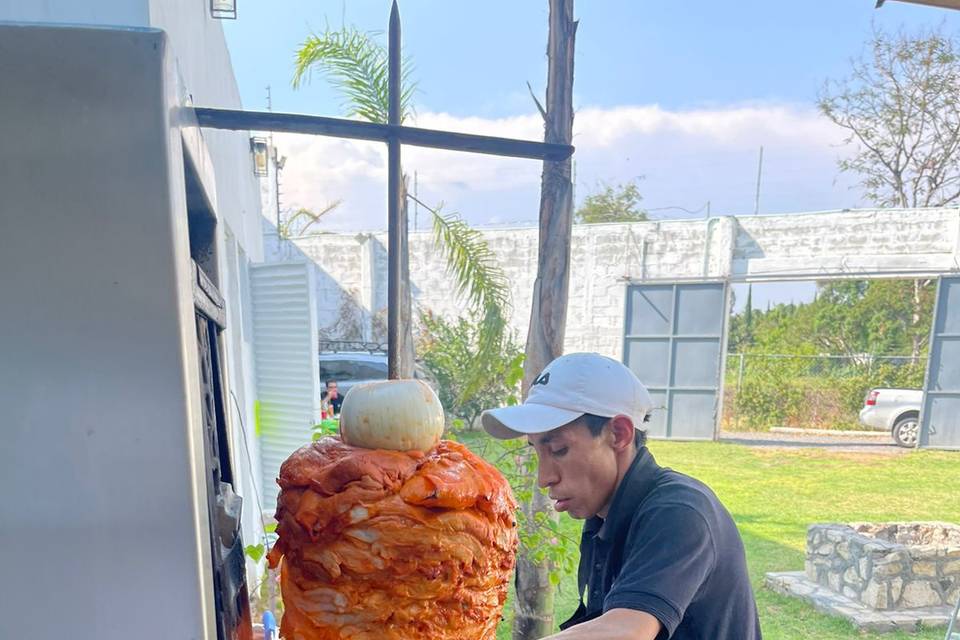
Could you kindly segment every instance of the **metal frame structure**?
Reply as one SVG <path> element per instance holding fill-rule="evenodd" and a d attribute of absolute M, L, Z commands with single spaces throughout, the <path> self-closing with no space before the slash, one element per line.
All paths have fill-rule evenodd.
<path fill-rule="evenodd" d="M 391 379 L 400 378 L 398 356 L 401 332 L 399 317 L 400 310 L 402 241 L 405 237 L 401 224 L 403 207 L 400 162 L 402 144 L 442 149 L 557 162 L 570 158 L 574 150 L 572 146 L 416 128 L 401 125 L 400 103 L 401 87 L 401 25 L 398 4 L 393 0 L 389 23 L 389 104 L 388 125 L 317 116 L 202 108 L 194 109 L 200 127 L 233 130 L 255 130 L 277 132 L 288 132 L 386 142 L 388 146 L 388 351 L 389 375 Z"/>

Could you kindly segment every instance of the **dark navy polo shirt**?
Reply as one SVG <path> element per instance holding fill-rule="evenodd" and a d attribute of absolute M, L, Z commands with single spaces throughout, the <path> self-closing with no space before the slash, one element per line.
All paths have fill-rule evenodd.
<path fill-rule="evenodd" d="M 710 488 L 695 479 L 658 465 L 650 452 L 643 446 L 617 489 L 606 519 L 593 517 L 584 524 L 578 580 L 586 600 L 562 629 L 597 617 L 614 608 L 625 608 L 649 613 L 659 620 L 663 629 L 656 639 L 693 640 L 760 640 L 761 636 L 755 601 L 748 575 L 743 544 L 733 519 Z"/>

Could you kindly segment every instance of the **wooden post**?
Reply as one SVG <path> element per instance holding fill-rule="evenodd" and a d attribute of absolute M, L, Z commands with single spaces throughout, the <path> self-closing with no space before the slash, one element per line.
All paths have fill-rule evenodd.
<path fill-rule="evenodd" d="M 544 161 L 542 174 L 539 231 L 538 271 L 533 290 L 533 300 L 526 348 L 523 387 L 525 397 L 534 378 L 548 363 L 563 353 L 569 282 L 573 209 L 572 163 L 569 158 L 561 161 Z M 570 144 L 572 140 L 573 113 L 572 96 L 574 69 L 574 47 L 577 24 L 573 19 L 573 0 L 549 0 L 548 73 L 545 118 L 545 142 Z M 522 549 L 517 565 L 517 595 L 513 628 L 513 640 L 532 640 L 550 634 L 553 629 L 554 588 L 549 581 L 550 566 L 533 563 Z M 535 489 L 531 502 L 523 505 L 529 527 L 535 520 L 535 514 L 544 512 L 556 517 L 548 498 Z"/>

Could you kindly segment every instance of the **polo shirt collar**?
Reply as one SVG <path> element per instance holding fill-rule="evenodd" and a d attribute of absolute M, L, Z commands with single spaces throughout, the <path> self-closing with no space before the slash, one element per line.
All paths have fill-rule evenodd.
<path fill-rule="evenodd" d="M 635 511 L 653 488 L 656 481 L 657 472 L 660 468 L 653 456 L 646 447 L 642 447 L 635 457 L 623 479 L 617 488 L 606 519 L 596 516 L 585 522 L 584 533 L 594 535 L 602 540 L 607 540 L 631 520 Z"/>

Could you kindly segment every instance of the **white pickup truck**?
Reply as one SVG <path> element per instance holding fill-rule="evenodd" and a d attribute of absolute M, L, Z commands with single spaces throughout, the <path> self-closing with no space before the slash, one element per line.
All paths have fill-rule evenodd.
<path fill-rule="evenodd" d="M 859 421 L 866 426 L 879 430 L 890 430 L 893 438 L 898 446 L 911 448 L 916 447 L 920 431 L 919 415 L 923 399 L 923 390 L 879 388 L 870 390 L 866 396 L 864 405 L 859 414 Z"/>

